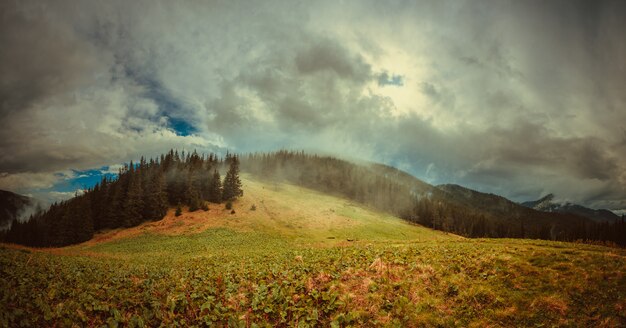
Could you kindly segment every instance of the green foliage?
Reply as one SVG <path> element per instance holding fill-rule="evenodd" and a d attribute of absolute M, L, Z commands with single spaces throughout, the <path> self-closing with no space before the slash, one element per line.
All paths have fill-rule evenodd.
<path fill-rule="evenodd" d="M 264 179 L 282 180 L 322 192 L 341 196 L 376 209 L 431 228 L 468 237 L 529 238 L 568 241 L 609 241 L 626 247 L 626 222 L 599 223 L 571 214 L 539 212 L 522 206 L 495 195 L 482 194 L 475 192 L 467 199 L 465 191 L 453 192 L 449 189 L 431 186 L 402 171 L 381 164 L 360 165 L 332 157 L 282 150 L 274 153 L 260 153 L 250 154 L 242 160 L 242 170 Z"/>
<path fill-rule="evenodd" d="M 229 171 L 226 180 L 228 184 L 228 199 L 233 199 L 242 195 L 237 156 L 228 154 L 224 161 L 212 153 L 206 158 L 195 152 L 179 155 L 178 151 L 171 150 L 157 159 L 144 160 L 143 156 L 138 164 L 133 162 L 119 170 L 117 180 L 103 178 L 101 182 L 83 194 L 57 204 L 53 204 L 48 211 L 38 213 L 27 223 L 16 223 L 2 240 L 9 242 L 41 247 L 63 246 L 82 242 L 91 239 L 94 233 L 101 230 L 136 226 L 146 221 L 155 221 L 163 218 L 169 205 L 178 204 L 188 205 L 191 212 L 203 208 L 203 201 L 208 200 L 219 203 L 223 199 L 219 169 L 228 165 Z"/>
<path fill-rule="evenodd" d="M 237 156 L 231 156 L 227 155 L 226 161 L 229 163 L 229 169 L 224 179 L 223 185 L 223 189 L 222 198 L 225 200 L 232 200 L 243 195 L 242 185 L 239 176 L 239 160 Z"/>
<path fill-rule="evenodd" d="M 214 170 L 210 183 L 209 189 L 208 200 L 214 203 L 220 203 L 222 200 L 222 189 L 221 178 L 218 170 Z"/>
<path fill-rule="evenodd" d="M 196 235 L 176 236 L 147 235 L 89 247 L 67 249 L 67 256 L 0 248 L 0 325 L 9 327 L 32 326 L 255 326 L 569 326 L 623 326 L 624 320 L 620 311 L 626 296 L 626 251 L 595 246 L 533 241 L 503 240 L 465 240 L 454 242 L 425 242 L 395 244 L 366 242 L 334 247 L 297 247 L 289 241 L 271 234 L 214 229 Z"/>
<path fill-rule="evenodd" d="M 198 196 L 195 196 L 191 199 L 189 207 L 189 211 L 192 212 L 199 210 L 203 205 L 201 200 L 200 200 Z"/>

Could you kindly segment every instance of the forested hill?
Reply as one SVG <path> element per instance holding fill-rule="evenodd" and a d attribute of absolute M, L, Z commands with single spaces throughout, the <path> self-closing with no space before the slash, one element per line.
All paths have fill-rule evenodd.
<path fill-rule="evenodd" d="M 297 185 L 340 196 L 357 201 L 368 206 L 397 215 L 407 214 L 413 203 L 415 197 L 432 191 L 432 186 L 406 173 L 385 165 L 365 163 L 361 165 L 333 157 L 308 154 L 301 152 L 279 151 L 274 153 L 262 154 L 250 154 L 242 157 L 242 170 L 266 179 L 283 180 Z"/>
<path fill-rule="evenodd" d="M 18 216 L 24 209 L 34 205 L 34 201 L 32 198 L 13 193 L 13 192 L 2 190 L 0 190 L 0 231 L 7 229 L 10 227 L 12 221 L 17 219 Z"/>
<path fill-rule="evenodd" d="M 168 207 L 187 205 L 193 211 L 206 206 L 204 202 L 209 201 L 216 203 L 232 200 L 242 195 L 241 184 L 239 177 L 239 160 L 237 156 L 228 154 L 223 160 L 214 154 L 200 155 L 195 152 L 184 154 L 173 150 L 157 159 L 142 160 L 138 163 L 131 163 L 119 171 L 117 180 L 111 180 L 106 178 L 84 193 L 66 201 L 52 205 L 47 211 L 34 214 L 26 224 L 15 221 L 4 239 L 9 242 L 41 247 L 62 246 L 77 243 L 91 239 L 95 231 L 124 227 L 136 226 L 145 221 L 155 221 L 163 218 Z M 223 181 L 220 176 L 220 171 L 227 170 Z"/>
<path fill-rule="evenodd" d="M 569 214 L 543 212 L 523 207 L 497 195 L 484 194 L 456 185 L 432 186 L 404 172 L 389 166 L 371 163 L 357 164 L 336 158 L 288 151 L 251 154 L 240 156 L 228 154 L 222 159 L 214 154 L 200 155 L 195 152 L 180 155 L 172 150 L 158 158 L 132 163 L 120 171 L 117 180 L 105 179 L 83 194 L 62 203 L 52 205 L 48 211 L 39 213 L 26 223 L 15 222 L 5 237 L 6 241 L 35 246 L 60 246 L 89 240 L 95 231 L 135 226 L 145 221 L 160 220 L 168 207 L 188 205 L 191 211 L 201 209 L 207 201 L 219 203 L 224 200 L 233 200 L 242 194 L 239 169 L 268 181 L 283 181 L 349 199 L 424 226 L 469 237 L 530 238 L 570 241 L 579 240 L 608 241 L 626 245 L 626 225 L 623 221 L 598 223 L 583 217 Z M 222 181 L 220 174 L 227 172 Z"/>
<path fill-rule="evenodd" d="M 490 195 L 453 185 L 432 186 L 398 169 L 384 165 L 368 163 L 359 165 L 333 157 L 313 155 L 302 152 L 279 151 L 267 154 L 251 154 L 242 157 L 242 169 L 264 179 L 280 179 L 302 186 L 352 199 L 373 208 L 391 213 L 406 220 L 439 230 L 447 231 L 469 237 L 523 238 L 547 239 L 568 241 L 583 240 L 610 241 L 626 246 L 626 225 L 622 220 L 613 224 L 606 223 L 597 223 L 583 217 L 569 214 L 541 212 L 524 207 L 500 196 Z"/>

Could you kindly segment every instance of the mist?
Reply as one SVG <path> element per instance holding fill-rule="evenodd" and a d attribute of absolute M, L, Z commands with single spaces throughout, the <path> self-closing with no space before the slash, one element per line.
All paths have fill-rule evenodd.
<path fill-rule="evenodd" d="M 253 7 L 242 1 L 174 4 L 166 1 L 148 2 L 28 1 L 2 3 L 0 72 L 2 76 L 0 138 L 0 188 L 22 193 L 53 192 L 62 181 L 59 172 L 88 169 L 138 160 L 141 155 L 153 156 L 171 148 L 194 149 L 203 152 L 222 152 L 227 149 L 240 153 L 286 149 L 301 149 L 392 165 L 432 184 L 454 183 L 524 202 L 552 192 L 558 197 L 594 208 L 626 209 L 626 132 L 621 122 L 626 121 L 626 97 L 621 89 L 626 83 L 625 3 L 621 1 L 487 1 L 351 2 L 343 3 L 266 1 Z"/>

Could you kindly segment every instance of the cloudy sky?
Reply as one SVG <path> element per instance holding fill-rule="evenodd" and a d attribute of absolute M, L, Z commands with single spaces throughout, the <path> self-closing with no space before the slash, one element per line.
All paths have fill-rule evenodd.
<path fill-rule="evenodd" d="M 0 5 L 0 188 L 50 198 L 63 198 L 120 164 L 140 157 L 157 155 L 171 148 L 240 152 L 274 150 L 283 148 L 314 151 L 391 164 L 433 184 L 457 183 L 482 191 L 501 194 L 519 202 L 552 192 L 560 199 L 619 210 L 626 208 L 626 1 L 618 1 L 280 1 L 186 1 L 7 1 Z"/>

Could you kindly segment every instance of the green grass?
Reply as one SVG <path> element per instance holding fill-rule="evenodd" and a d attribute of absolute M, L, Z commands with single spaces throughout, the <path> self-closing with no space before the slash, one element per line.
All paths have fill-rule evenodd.
<path fill-rule="evenodd" d="M 350 246 L 315 248 L 296 248 L 280 239 L 269 239 L 260 234 L 219 229 L 194 236 L 145 236 L 91 247 L 88 251 L 109 256 L 60 255 L 3 248 L 0 257 L 2 301 L 0 307 L 0 323 L 4 326 L 103 325 L 107 324 L 142 325 L 174 324 L 223 325 L 312 325 L 469 326 L 619 326 L 625 324 L 626 264 L 624 251 L 584 245 L 556 244 L 548 242 L 505 240 L 467 240 L 451 242 L 434 241 L 391 245 L 356 243 Z"/>
<path fill-rule="evenodd" d="M 361 208 L 344 200 L 286 185 L 270 190 L 263 183 L 247 180 L 251 191 L 236 207 L 239 216 L 218 217 L 222 225 L 194 234 L 165 235 L 149 231 L 137 236 L 46 251 L 0 246 L 0 327 L 89 326 L 289 326 L 496 327 L 617 327 L 626 325 L 626 250 L 579 244 L 526 240 L 465 239 L 407 224 L 398 219 Z M 245 212 L 252 203 L 257 204 L 257 211 Z"/>

